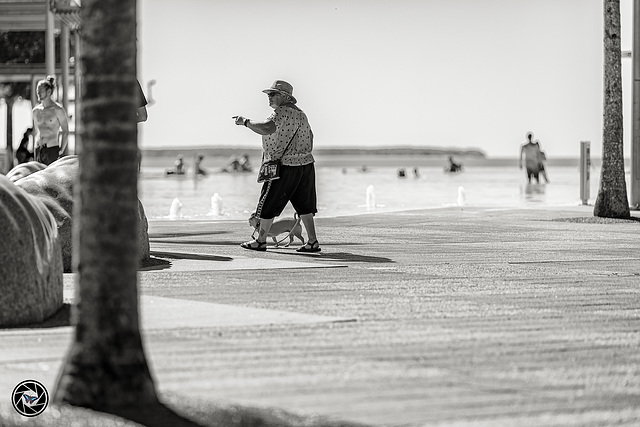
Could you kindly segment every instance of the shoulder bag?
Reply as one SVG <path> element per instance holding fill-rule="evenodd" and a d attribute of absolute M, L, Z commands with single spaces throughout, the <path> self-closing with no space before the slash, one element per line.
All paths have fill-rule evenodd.
<path fill-rule="evenodd" d="M 260 183 L 272 181 L 280 178 L 281 167 L 282 159 L 285 153 L 289 147 L 294 138 L 297 133 L 298 128 L 285 148 L 282 155 L 280 159 L 264 161 L 264 152 L 263 155 L 262 163 L 259 170 L 257 182 Z"/>

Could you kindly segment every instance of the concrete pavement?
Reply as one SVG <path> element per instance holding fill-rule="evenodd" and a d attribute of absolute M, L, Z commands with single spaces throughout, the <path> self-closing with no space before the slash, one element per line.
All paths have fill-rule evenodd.
<path fill-rule="evenodd" d="M 591 206 L 534 209 L 450 208 L 317 219 L 322 253 L 301 255 L 292 248 L 271 248 L 265 253 L 243 251 L 238 245 L 252 233 L 245 221 L 150 221 L 151 254 L 171 265 L 139 272 L 142 324 L 147 355 L 158 391 L 168 396 L 196 396 L 200 399 L 258 407 L 276 407 L 301 414 L 316 414 L 374 425 L 640 425 L 640 221 L 594 221 Z M 71 338 L 71 328 L 62 322 L 55 327 L 0 330 L 0 415 L 10 412 L 9 395 L 17 383 L 27 378 L 36 379 L 51 389 Z M 72 304 L 73 274 L 65 275 L 65 297 Z"/>

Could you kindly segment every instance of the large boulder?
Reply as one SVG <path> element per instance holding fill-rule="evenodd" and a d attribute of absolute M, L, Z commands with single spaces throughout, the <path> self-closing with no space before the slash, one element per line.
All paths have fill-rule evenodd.
<path fill-rule="evenodd" d="M 148 261 L 150 258 L 150 246 L 148 232 L 148 221 L 145 213 L 144 208 L 140 200 L 138 200 L 138 213 L 139 217 L 138 234 L 138 246 L 139 262 Z"/>
<path fill-rule="evenodd" d="M 42 201 L 19 188 L 4 176 L 0 174 L 0 228 L 2 235 L 0 242 L 0 311 L 0 326 L 14 326 L 40 322 L 54 314 L 63 304 L 63 273 L 62 260 L 56 220 Z"/>
<path fill-rule="evenodd" d="M 57 222 L 64 269 L 65 272 L 72 272 L 72 242 L 73 188 L 78 172 L 78 159 L 76 155 L 64 157 L 52 163 L 47 167 L 15 181 L 15 185 L 23 189 L 30 194 L 40 199 L 50 210 Z M 138 234 L 139 258 L 141 261 L 150 259 L 150 251 L 148 233 L 148 222 L 142 205 L 140 201 L 138 203 L 140 220 Z"/>
<path fill-rule="evenodd" d="M 56 161 L 44 169 L 31 174 L 15 181 L 14 184 L 40 200 L 45 204 L 56 220 L 62 255 L 63 264 L 65 272 L 71 272 L 72 246 L 72 225 L 73 203 L 73 185 L 78 172 L 78 162 L 76 156 L 68 156 Z"/>
<path fill-rule="evenodd" d="M 18 164 L 8 172 L 6 176 L 10 181 L 14 182 L 35 172 L 45 169 L 47 166 L 46 164 L 34 161 Z"/>

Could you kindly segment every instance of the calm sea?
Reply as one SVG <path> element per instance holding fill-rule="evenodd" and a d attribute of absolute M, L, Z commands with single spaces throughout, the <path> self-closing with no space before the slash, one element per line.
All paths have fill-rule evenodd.
<path fill-rule="evenodd" d="M 317 158 L 316 168 L 319 216 L 332 216 L 461 205 L 483 207 L 513 207 L 574 206 L 580 204 L 580 174 L 576 160 L 549 162 L 547 167 L 550 184 L 527 184 L 524 172 L 519 170 L 516 159 L 459 159 L 464 165 L 463 172 L 455 174 L 444 173 L 445 158 L 437 159 L 429 158 L 365 156 L 342 157 L 336 158 Z M 143 160 L 139 184 L 139 195 L 148 218 L 169 218 L 181 220 L 244 220 L 255 210 L 261 186 L 256 181 L 256 173 L 226 173 L 220 171 L 228 158 L 206 158 L 202 165 L 210 171 L 209 176 L 194 178 L 192 166 L 186 176 L 165 176 L 164 170 L 172 165 L 174 158 L 160 158 Z M 597 194 L 600 169 L 592 166 L 590 173 L 590 193 L 589 204 L 593 204 Z M 289 206 L 282 215 L 290 215 L 294 212 Z M 405 177 L 397 176 L 400 169 L 405 169 Z M 257 166 L 259 158 L 252 162 Z"/>

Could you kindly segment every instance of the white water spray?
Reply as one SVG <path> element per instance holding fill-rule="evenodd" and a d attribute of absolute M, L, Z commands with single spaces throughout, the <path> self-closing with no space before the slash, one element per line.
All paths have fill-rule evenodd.
<path fill-rule="evenodd" d="M 461 207 L 465 206 L 466 204 L 466 193 L 464 187 L 460 186 L 458 188 L 457 205 Z"/>
<path fill-rule="evenodd" d="M 367 209 L 372 209 L 376 207 L 376 203 L 374 187 L 373 185 L 369 185 L 366 190 L 366 205 Z"/>
<path fill-rule="evenodd" d="M 171 204 L 169 216 L 170 219 L 177 219 L 182 218 L 182 209 L 183 205 L 182 204 L 178 198 L 174 198 Z"/>
<path fill-rule="evenodd" d="M 213 193 L 215 194 L 211 197 L 211 211 L 212 215 L 217 216 L 218 216 L 222 215 L 223 211 L 223 204 L 221 196 L 217 193 Z"/>

